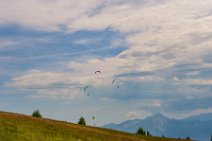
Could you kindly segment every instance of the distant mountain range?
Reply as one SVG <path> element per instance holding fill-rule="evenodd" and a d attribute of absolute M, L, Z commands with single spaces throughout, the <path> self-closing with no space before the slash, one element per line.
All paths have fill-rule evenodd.
<path fill-rule="evenodd" d="M 193 116 L 188 118 L 178 120 L 176 119 L 171 119 L 160 114 L 157 114 L 146 118 L 142 120 L 143 119 L 138 119 L 125 121 L 119 124 L 112 123 L 102 126 L 105 128 L 113 129 L 128 132 L 135 133 L 139 127 L 141 127 L 148 131 L 154 136 L 160 136 L 164 135 L 165 137 L 184 138 L 189 137 L 192 139 L 202 141 L 210 141 L 210 140 L 212 133 L 212 113 L 207 113 L 209 114 L 202 114 L 197 116 Z"/>

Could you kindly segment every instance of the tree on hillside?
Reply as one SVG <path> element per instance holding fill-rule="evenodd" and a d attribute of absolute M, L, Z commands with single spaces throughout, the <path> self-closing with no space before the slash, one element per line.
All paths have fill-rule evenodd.
<path fill-rule="evenodd" d="M 165 135 L 163 133 L 162 138 L 165 138 Z"/>
<path fill-rule="evenodd" d="M 152 136 L 148 130 L 147 129 L 146 135 L 148 136 Z"/>
<path fill-rule="evenodd" d="M 212 141 L 212 134 L 211 137 L 210 141 Z"/>
<path fill-rule="evenodd" d="M 81 116 L 78 122 L 78 124 L 85 125 L 86 125 L 86 122 L 84 118 L 82 117 Z"/>
<path fill-rule="evenodd" d="M 37 110 L 39 109 L 35 110 L 32 114 L 33 117 L 42 118 L 42 116 L 39 110 Z"/>
<path fill-rule="evenodd" d="M 137 134 L 146 135 L 146 131 L 142 128 L 139 127 L 136 133 Z"/>
<path fill-rule="evenodd" d="M 190 140 L 192 139 L 188 136 L 187 135 L 186 140 Z"/>

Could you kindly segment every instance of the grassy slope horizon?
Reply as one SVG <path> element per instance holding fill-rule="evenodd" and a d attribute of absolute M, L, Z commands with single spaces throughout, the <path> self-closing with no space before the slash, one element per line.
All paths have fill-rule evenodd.
<path fill-rule="evenodd" d="M 150 137 L 139 135 L 122 132 L 113 130 L 96 127 L 79 125 L 77 124 L 49 119 L 43 118 L 37 118 L 25 115 L 5 112 L 0 112 L 0 141 L 175 141 L 179 139 L 162 138 L 158 137 Z"/>

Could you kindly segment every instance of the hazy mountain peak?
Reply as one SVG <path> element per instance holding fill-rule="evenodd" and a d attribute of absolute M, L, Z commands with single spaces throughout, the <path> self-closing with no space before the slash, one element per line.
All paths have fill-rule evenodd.
<path fill-rule="evenodd" d="M 212 120 L 212 113 L 202 113 L 204 114 L 197 115 L 183 119 L 185 121 L 207 121 Z"/>
<path fill-rule="evenodd" d="M 179 137 L 184 138 L 187 136 L 192 137 L 190 138 L 195 139 L 203 141 L 208 141 L 211 135 L 212 127 L 212 116 L 211 112 L 206 114 L 201 114 L 197 116 L 193 116 L 187 119 L 188 120 L 182 119 L 184 120 L 176 119 L 170 119 L 167 117 L 161 114 L 155 114 L 146 118 L 142 120 L 142 119 L 131 120 L 125 121 L 119 124 L 108 124 L 103 127 L 107 128 L 124 131 L 127 132 L 135 133 L 139 127 L 141 127 L 149 131 L 152 135 L 159 136 L 163 135 L 163 134 L 168 137 L 175 137 L 175 138 Z M 197 133 L 198 130 L 198 135 Z"/>
<path fill-rule="evenodd" d="M 154 120 L 152 119 L 157 120 L 169 120 L 169 118 L 159 113 L 155 114 L 151 116 L 146 118 L 148 121 L 148 119 L 151 120 L 149 119 Z"/>

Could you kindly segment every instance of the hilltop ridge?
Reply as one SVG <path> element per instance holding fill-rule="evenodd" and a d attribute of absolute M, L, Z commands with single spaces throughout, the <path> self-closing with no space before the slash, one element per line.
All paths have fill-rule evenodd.
<path fill-rule="evenodd" d="M 18 114 L 4 112 L 0 112 L 0 141 L 157 141 L 174 141 L 178 139 L 165 138 L 155 137 L 150 137 L 139 135 L 118 131 L 96 127 L 88 126 L 84 126 L 66 122 L 49 119 L 41 118 L 35 118 L 30 116 Z"/>

